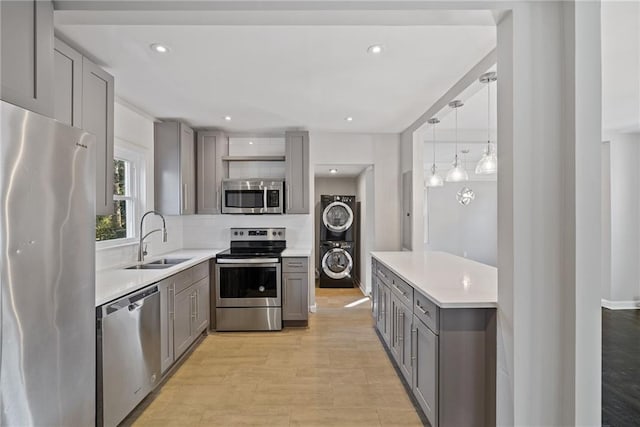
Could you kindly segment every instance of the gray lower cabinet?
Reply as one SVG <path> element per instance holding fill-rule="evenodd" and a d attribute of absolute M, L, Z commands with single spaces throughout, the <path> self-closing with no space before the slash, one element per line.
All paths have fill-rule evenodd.
<path fill-rule="evenodd" d="M 209 321 L 209 279 L 208 276 L 176 294 L 175 299 L 174 338 L 174 353 L 176 358 L 182 355 L 196 339 L 200 333 L 207 329 Z"/>
<path fill-rule="evenodd" d="M 196 183 L 195 140 L 193 130 L 184 123 L 172 121 L 154 123 L 154 157 L 155 209 L 166 215 L 179 215 L 196 214 Z"/>
<path fill-rule="evenodd" d="M 194 305 L 194 297 L 191 287 L 180 292 L 175 295 L 174 309 L 175 307 L 174 324 L 174 355 L 178 357 L 183 354 L 193 341 L 194 335 L 193 327 Z"/>
<path fill-rule="evenodd" d="M 82 89 L 82 128 L 96 136 L 95 152 L 96 156 L 96 215 L 108 215 L 113 213 L 114 209 L 113 197 L 114 193 L 113 171 L 114 163 L 114 78 L 88 59 L 83 56 L 82 69 L 83 78 Z"/>
<path fill-rule="evenodd" d="M 46 116 L 53 117 L 54 104 L 53 97 L 53 47 L 54 41 L 53 12 L 53 5 L 52 1 L 34 0 L 2 0 L 0 4 L 0 13 L 1 17 L 0 28 L 0 75 L 1 83 L 0 98 L 5 101 Z"/>
<path fill-rule="evenodd" d="M 389 346 L 391 342 L 391 293 L 389 288 L 382 280 L 378 280 L 378 299 L 379 313 L 377 321 L 377 327 L 383 338 L 386 345 Z"/>
<path fill-rule="evenodd" d="M 310 214 L 309 199 L 309 133 L 305 131 L 285 132 L 285 144 L 286 148 L 285 159 L 286 166 L 285 189 L 286 200 L 285 207 L 285 212 L 292 214 Z"/>
<path fill-rule="evenodd" d="M 412 329 L 412 310 L 395 295 L 391 293 L 391 325 L 390 340 L 391 344 L 390 349 L 401 372 L 408 383 L 411 383 L 413 374 L 411 354 L 412 348 L 411 341 L 412 337 L 411 333 Z"/>
<path fill-rule="evenodd" d="M 308 304 L 309 282 L 308 258 L 283 258 L 282 288 L 283 292 L 283 306 L 282 315 L 284 323 L 295 324 L 306 324 L 308 321 Z"/>
<path fill-rule="evenodd" d="M 413 348 L 412 357 L 414 361 L 413 370 L 412 387 L 413 393 L 421 408 L 432 426 L 438 427 L 438 355 L 438 338 L 418 317 L 413 316 Z"/>
<path fill-rule="evenodd" d="M 373 263 L 373 310 L 374 322 L 384 344 L 389 350 L 392 360 L 398 368 L 432 427 L 467 426 L 495 426 L 496 366 L 496 310 L 492 308 L 441 308 L 378 261 Z"/>
<path fill-rule="evenodd" d="M 197 141 L 196 145 L 197 153 L 196 157 L 197 161 L 196 170 L 197 205 L 196 214 L 217 214 L 221 213 L 221 186 L 223 178 L 228 176 L 228 162 L 224 162 L 222 158 L 228 155 L 228 140 L 222 131 L 197 131 Z"/>
<path fill-rule="evenodd" d="M 161 372 L 164 373 L 173 363 L 175 359 L 174 356 L 174 304 L 175 286 L 171 277 L 158 283 L 160 295 L 160 310 L 161 314 L 160 318 L 161 338 Z"/>

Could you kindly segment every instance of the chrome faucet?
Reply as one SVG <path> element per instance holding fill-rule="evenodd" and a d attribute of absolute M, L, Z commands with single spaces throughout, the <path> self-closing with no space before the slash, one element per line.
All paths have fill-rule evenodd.
<path fill-rule="evenodd" d="M 137 262 L 144 262 L 144 256 L 147 255 L 146 244 L 143 248 L 143 241 L 150 235 L 155 232 L 162 231 L 162 239 L 163 243 L 167 243 L 167 235 L 166 224 L 164 216 L 160 213 L 151 209 L 150 211 L 144 213 L 141 219 L 139 233 L 140 237 L 139 244 Z M 143 225 L 145 217 L 150 214 L 154 214 L 160 216 L 162 219 L 163 225 L 162 229 L 154 229 L 147 233 L 143 237 Z"/>

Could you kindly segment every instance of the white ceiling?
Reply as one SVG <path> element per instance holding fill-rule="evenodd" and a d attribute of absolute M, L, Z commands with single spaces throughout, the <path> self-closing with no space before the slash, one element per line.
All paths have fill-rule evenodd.
<path fill-rule="evenodd" d="M 344 26 L 164 25 L 80 25 L 77 21 L 57 19 L 56 31 L 64 38 L 90 55 L 115 77 L 117 95 L 155 117 L 184 119 L 194 127 L 218 127 L 231 131 L 277 131 L 287 128 L 304 128 L 317 131 L 365 132 L 400 132 L 406 128 L 496 45 L 495 27 L 486 25 L 464 26 Z M 160 55 L 149 50 L 150 43 L 163 43 L 171 48 L 170 54 Z M 383 54 L 374 57 L 366 52 L 368 46 L 377 43 L 384 45 Z M 229 123 L 222 120 L 225 114 L 233 117 Z M 345 122 L 347 115 L 354 118 L 352 122 Z"/>

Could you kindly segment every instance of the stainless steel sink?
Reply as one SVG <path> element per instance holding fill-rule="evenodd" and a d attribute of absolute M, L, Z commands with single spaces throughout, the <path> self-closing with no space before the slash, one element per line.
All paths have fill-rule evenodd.
<path fill-rule="evenodd" d="M 151 269 L 149 270 L 158 269 L 163 269 L 171 267 L 176 264 L 139 264 L 141 265 L 136 265 L 129 267 L 125 268 L 127 269 L 144 270 Z"/>
<path fill-rule="evenodd" d="M 153 270 L 154 269 L 165 269 L 190 260 L 192 258 L 163 258 L 158 260 L 144 264 L 140 264 L 125 268 L 127 269 L 144 270 L 149 269 Z"/>
<path fill-rule="evenodd" d="M 180 264 L 187 261 L 191 260 L 191 258 L 163 258 L 149 263 L 144 265 L 168 265 L 170 266 Z"/>

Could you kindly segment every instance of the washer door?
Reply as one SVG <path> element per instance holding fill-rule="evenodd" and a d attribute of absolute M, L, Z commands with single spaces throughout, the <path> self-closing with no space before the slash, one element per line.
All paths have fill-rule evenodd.
<path fill-rule="evenodd" d="M 351 270 L 353 266 L 353 261 L 351 255 L 345 250 L 341 248 L 333 248 L 326 252 L 322 260 L 322 268 L 324 273 L 329 277 L 333 279 L 342 279 L 350 277 Z"/>
<path fill-rule="evenodd" d="M 349 205 L 339 201 L 335 201 L 326 206 L 322 215 L 324 225 L 331 231 L 336 232 L 342 232 L 348 230 L 351 226 L 353 222 L 353 212 Z"/>

